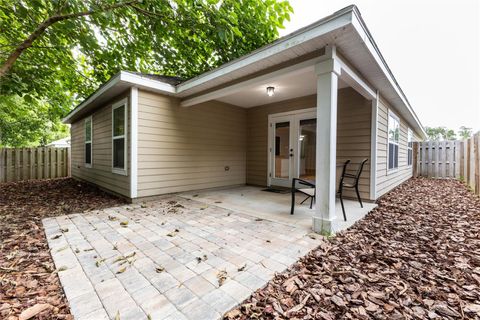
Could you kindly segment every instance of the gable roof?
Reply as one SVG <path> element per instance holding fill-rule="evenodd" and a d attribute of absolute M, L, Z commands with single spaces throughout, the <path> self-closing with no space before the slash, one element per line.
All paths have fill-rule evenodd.
<path fill-rule="evenodd" d="M 179 78 L 125 71 L 118 73 L 65 117 L 64 122 L 71 123 L 74 119 L 111 98 L 125 89 L 134 86 L 181 98 L 185 98 L 243 78 L 282 63 L 319 50 L 330 44 L 335 44 L 342 54 L 380 93 L 413 127 L 416 132 L 422 136 L 426 136 L 425 131 L 413 109 L 386 62 L 361 16 L 357 6 L 351 5 L 336 12 L 312 24 L 298 30 L 252 52 L 190 79 L 183 81 Z"/>

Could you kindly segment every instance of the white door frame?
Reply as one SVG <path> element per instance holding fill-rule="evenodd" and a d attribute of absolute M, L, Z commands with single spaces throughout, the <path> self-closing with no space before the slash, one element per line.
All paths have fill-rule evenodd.
<path fill-rule="evenodd" d="M 300 132 L 299 124 L 301 120 L 310 119 L 316 119 L 317 115 L 316 112 L 316 108 L 305 108 L 307 109 L 302 109 L 286 112 L 277 113 L 268 115 L 268 138 L 267 157 L 268 161 L 267 172 L 267 185 L 271 187 L 273 178 L 273 173 L 275 157 L 273 155 L 273 146 L 274 148 L 273 140 L 275 129 L 273 123 L 290 121 L 290 149 L 294 149 L 293 161 L 290 161 L 289 176 L 288 182 L 284 186 L 290 186 L 292 178 L 298 177 L 300 168 L 299 164 L 300 144 L 298 143 Z"/>

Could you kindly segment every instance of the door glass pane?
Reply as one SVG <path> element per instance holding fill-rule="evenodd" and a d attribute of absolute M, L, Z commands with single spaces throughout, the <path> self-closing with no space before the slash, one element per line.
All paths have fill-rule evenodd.
<path fill-rule="evenodd" d="M 275 161 L 274 168 L 275 178 L 284 178 L 288 179 L 289 177 L 290 158 L 289 154 L 290 144 L 290 123 L 288 122 L 275 123 Z"/>
<path fill-rule="evenodd" d="M 300 128 L 299 145 L 300 149 L 299 170 L 299 177 L 304 180 L 315 181 L 316 155 L 316 119 L 309 119 L 305 120 L 300 120 Z"/>

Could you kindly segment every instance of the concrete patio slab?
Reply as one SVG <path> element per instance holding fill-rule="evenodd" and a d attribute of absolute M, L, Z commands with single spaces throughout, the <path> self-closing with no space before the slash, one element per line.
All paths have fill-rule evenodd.
<path fill-rule="evenodd" d="M 51 252 L 63 287 L 75 319 L 114 319 L 118 314 L 121 319 L 216 319 L 249 296 L 253 291 L 264 286 L 275 273 L 283 270 L 323 241 L 321 236 L 309 234 L 308 229 L 285 221 L 265 219 L 223 206 L 227 203 L 207 203 L 203 197 L 191 195 L 192 199 L 173 195 L 142 204 L 129 205 L 84 213 L 44 219 L 43 223 Z"/>
<path fill-rule="evenodd" d="M 256 217 L 284 223 L 297 226 L 309 231 L 312 230 L 312 217 L 315 212 L 315 205 L 310 210 L 308 201 L 304 204 L 300 204 L 305 197 L 298 193 L 296 197 L 296 203 L 294 215 L 290 215 L 291 201 L 291 193 L 278 193 L 263 191 L 265 188 L 250 186 L 237 186 L 235 187 L 204 190 L 181 193 L 180 196 L 190 199 L 194 199 L 209 204 L 214 204 L 217 206 Z M 344 199 L 344 203 L 347 221 L 344 221 L 340 202 L 337 198 L 336 209 L 336 216 L 335 225 L 337 231 L 345 230 L 363 217 L 377 206 L 375 203 L 367 202 L 363 201 L 363 209 L 360 205 L 358 201 Z"/>

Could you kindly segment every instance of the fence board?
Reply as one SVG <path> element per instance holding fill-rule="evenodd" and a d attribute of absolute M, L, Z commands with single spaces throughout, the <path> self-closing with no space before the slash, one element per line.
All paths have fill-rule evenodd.
<path fill-rule="evenodd" d="M 35 179 L 53 178 L 69 176 L 70 172 L 69 164 L 70 162 L 70 152 L 69 148 L 52 148 L 40 147 L 38 148 L 0 148 L 0 182 L 5 182 Z"/>
<path fill-rule="evenodd" d="M 413 158 L 415 176 L 422 176 L 440 178 L 457 178 L 463 180 L 476 194 L 480 195 L 480 133 L 477 133 L 471 138 L 461 141 L 434 141 L 416 142 L 414 145 L 414 160 Z"/>

